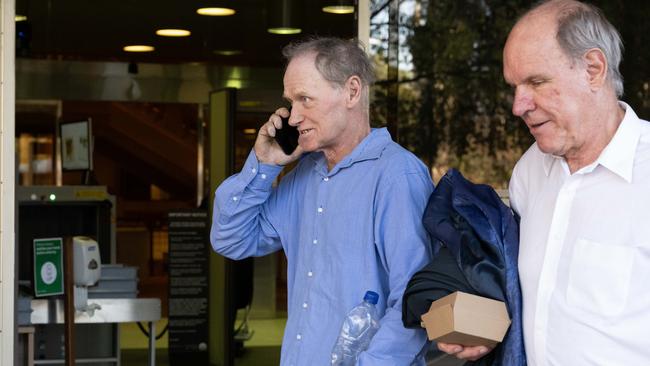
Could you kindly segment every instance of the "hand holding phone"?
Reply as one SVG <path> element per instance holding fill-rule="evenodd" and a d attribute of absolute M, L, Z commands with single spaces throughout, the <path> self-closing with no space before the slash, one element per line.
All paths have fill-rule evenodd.
<path fill-rule="evenodd" d="M 282 123 L 282 129 L 276 129 L 275 140 L 279 144 L 283 151 L 286 155 L 290 155 L 294 152 L 298 145 L 298 141 L 299 133 L 297 127 L 289 125 L 288 121 L 290 117 L 281 117 Z"/>

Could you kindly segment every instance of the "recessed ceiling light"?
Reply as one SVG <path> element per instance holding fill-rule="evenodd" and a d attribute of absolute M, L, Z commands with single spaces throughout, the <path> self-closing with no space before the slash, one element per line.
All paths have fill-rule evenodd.
<path fill-rule="evenodd" d="M 241 80 L 235 79 L 230 79 L 226 81 L 226 87 L 240 89 L 242 88 L 242 84 Z"/>
<path fill-rule="evenodd" d="M 296 34 L 301 33 L 302 30 L 300 28 L 284 27 L 276 27 L 274 28 L 269 28 L 266 30 L 270 33 L 275 34 L 280 34 L 284 35 L 291 34 Z"/>
<path fill-rule="evenodd" d="M 27 16 L 23 15 L 16 14 L 15 17 L 15 22 L 25 21 L 27 20 Z"/>
<path fill-rule="evenodd" d="M 327 13 L 338 14 L 349 14 L 354 13 L 354 6 L 348 5 L 336 5 L 332 6 L 326 6 L 322 8 L 322 11 Z"/>
<path fill-rule="evenodd" d="M 244 107 L 249 108 L 254 107 L 258 107 L 262 106 L 263 103 L 260 101 L 252 100 L 249 100 L 245 101 L 240 101 L 239 104 L 240 107 Z"/>
<path fill-rule="evenodd" d="M 145 45 L 128 45 L 123 48 L 124 51 L 129 52 L 150 52 L 154 51 L 155 48 L 153 46 Z"/>
<path fill-rule="evenodd" d="M 229 49 L 223 49 L 221 50 L 214 50 L 213 52 L 218 55 L 225 56 L 231 56 L 243 54 L 241 50 Z"/>
<path fill-rule="evenodd" d="M 185 37 L 190 35 L 192 33 L 188 30 L 182 29 L 160 29 L 156 30 L 156 35 L 167 37 Z"/>
<path fill-rule="evenodd" d="M 201 15 L 210 16 L 229 16 L 235 14 L 235 10 L 230 8 L 220 7 L 208 7 L 204 8 L 199 8 L 196 12 Z"/>

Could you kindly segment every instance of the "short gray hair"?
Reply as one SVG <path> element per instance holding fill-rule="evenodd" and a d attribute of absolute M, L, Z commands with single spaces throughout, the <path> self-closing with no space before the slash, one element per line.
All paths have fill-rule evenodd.
<path fill-rule="evenodd" d="M 343 86 L 348 79 L 352 76 L 358 76 L 367 89 L 375 80 L 374 69 L 362 47 L 362 44 L 357 40 L 348 40 L 330 37 L 311 37 L 304 40 L 290 44 L 284 47 L 282 52 L 288 64 L 293 58 L 310 53 L 316 53 L 315 64 L 316 68 L 325 79 L 337 86 Z"/>
<path fill-rule="evenodd" d="M 619 98 L 624 94 L 623 78 L 619 70 L 619 66 L 622 59 L 623 46 L 620 34 L 613 25 L 609 22 L 598 8 L 592 5 L 575 1 L 564 2 L 560 1 L 560 6 L 558 14 L 558 25 L 556 38 L 562 50 L 571 58 L 579 61 L 589 49 L 598 48 L 604 53 L 608 63 L 608 78 L 616 94 Z M 539 7 L 554 1 L 547 1 L 537 5 Z"/>

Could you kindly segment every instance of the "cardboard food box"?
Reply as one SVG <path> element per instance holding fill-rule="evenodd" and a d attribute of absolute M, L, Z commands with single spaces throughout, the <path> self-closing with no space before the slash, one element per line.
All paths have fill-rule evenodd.
<path fill-rule="evenodd" d="M 426 328 L 428 339 L 448 343 L 458 344 L 468 346 L 476 346 L 480 345 L 492 347 L 502 341 L 510 325 L 510 321 L 505 303 L 499 301 L 462 292 L 455 292 L 432 303 L 428 312 L 422 315 L 422 327 Z"/>

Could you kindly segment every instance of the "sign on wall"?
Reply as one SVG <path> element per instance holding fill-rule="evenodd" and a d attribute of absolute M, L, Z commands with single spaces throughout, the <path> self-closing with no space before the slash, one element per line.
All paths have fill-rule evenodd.
<path fill-rule="evenodd" d="M 63 242 L 62 238 L 47 238 L 43 239 L 34 239 L 34 288 L 36 297 L 41 297 L 64 294 L 63 276 Z"/>
<path fill-rule="evenodd" d="M 209 262 L 209 223 L 207 210 L 190 210 L 176 211 L 168 213 L 169 223 L 169 352 L 170 365 L 208 364 L 208 304 L 209 290 L 208 286 Z"/>

